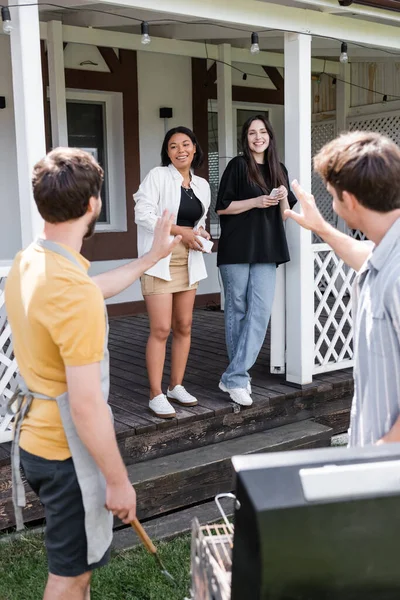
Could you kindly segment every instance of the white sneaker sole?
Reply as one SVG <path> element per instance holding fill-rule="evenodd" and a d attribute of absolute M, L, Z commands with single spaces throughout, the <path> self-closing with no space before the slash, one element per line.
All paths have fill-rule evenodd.
<path fill-rule="evenodd" d="M 150 407 L 149 408 L 149 409 L 153 414 L 159 418 L 166 419 L 174 418 L 176 417 L 176 413 L 175 412 L 166 414 L 164 413 L 159 413 Z"/>
<path fill-rule="evenodd" d="M 229 389 L 220 381 L 219 384 L 220 389 L 225 392 L 228 393 L 229 393 Z M 252 390 L 250 382 L 248 382 L 246 389 L 250 396 L 252 394 Z"/>
<path fill-rule="evenodd" d="M 233 399 L 228 388 L 220 381 L 219 383 L 219 387 L 221 390 L 222 391 L 229 394 L 232 401 L 241 406 L 251 406 L 253 402 L 252 400 L 252 398 L 250 403 L 244 402 L 244 403 L 236 401 L 238 400 Z"/>
<path fill-rule="evenodd" d="M 192 402 L 182 402 L 174 397 L 167 392 L 167 398 L 172 401 L 177 403 L 181 406 L 185 406 L 190 407 L 195 406 L 199 403 L 198 402 L 197 400 Z"/>

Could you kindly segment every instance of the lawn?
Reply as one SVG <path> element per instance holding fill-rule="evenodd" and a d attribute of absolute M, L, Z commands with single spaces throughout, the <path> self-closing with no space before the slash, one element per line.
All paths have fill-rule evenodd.
<path fill-rule="evenodd" d="M 189 596 L 190 582 L 190 536 L 182 536 L 169 542 L 157 544 L 158 551 L 167 569 L 177 581 L 176 587 L 170 584 L 160 572 L 153 558 L 142 547 L 114 554 L 108 566 L 95 572 L 92 582 L 92 600 L 181 600 Z M 29 535 L 20 540 L 7 543 L 0 543 L 0 600 L 41 600 L 45 584 L 47 572 L 46 559 L 42 537 Z"/>

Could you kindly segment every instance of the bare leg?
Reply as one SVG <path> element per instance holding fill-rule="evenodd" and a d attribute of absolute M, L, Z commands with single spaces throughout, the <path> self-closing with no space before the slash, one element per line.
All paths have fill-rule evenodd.
<path fill-rule="evenodd" d="M 146 306 L 150 321 L 150 335 L 147 343 L 146 352 L 146 361 L 148 374 L 150 385 L 150 400 L 162 393 L 162 378 L 164 366 L 166 349 L 166 343 L 171 329 L 172 311 L 172 294 L 157 294 L 155 295 L 145 296 Z"/>
<path fill-rule="evenodd" d="M 172 326 L 173 334 L 171 364 L 171 373 L 169 389 L 173 389 L 176 385 L 181 385 L 183 380 L 191 344 L 191 331 L 194 305 L 196 290 L 191 290 L 183 292 L 175 293 L 173 297 Z"/>
<path fill-rule="evenodd" d="M 91 572 L 87 572 L 80 576 L 76 577 L 62 577 L 51 574 L 49 575 L 44 595 L 43 600 L 90 600 L 90 584 Z M 89 587 L 89 596 L 86 595 Z"/>
<path fill-rule="evenodd" d="M 89 585 L 87 587 L 85 596 L 85 600 L 90 600 L 91 596 L 90 586 L 90 582 Z"/>

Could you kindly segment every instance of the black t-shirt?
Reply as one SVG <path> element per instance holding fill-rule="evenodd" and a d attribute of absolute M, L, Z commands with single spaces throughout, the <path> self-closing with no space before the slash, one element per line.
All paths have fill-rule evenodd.
<path fill-rule="evenodd" d="M 180 205 L 177 217 L 177 226 L 194 228 L 196 222 L 201 218 L 203 211 L 203 207 L 199 199 L 195 195 L 192 189 L 185 190 L 182 185 L 181 192 L 181 198 Z"/>
<path fill-rule="evenodd" d="M 288 262 L 290 258 L 279 204 L 269 208 L 263 209 L 255 208 L 236 215 L 220 215 L 221 233 L 218 245 L 217 265 L 245 263 L 249 264 L 260 263 L 274 263 L 279 264 Z M 216 206 L 216 210 L 224 210 L 234 201 L 247 200 L 264 194 L 263 190 L 257 185 L 249 183 L 246 163 L 242 155 L 232 159 L 227 166 L 221 180 Z M 266 189 L 270 192 L 273 187 L 271 183 L 268 165 L 258 165 L 264 178 Z M 283 170 L 287 180 L 288 198 L 289 206 L 293 207 L 297 200 L 290 188 L 286 168 L 282 165 Z"/>

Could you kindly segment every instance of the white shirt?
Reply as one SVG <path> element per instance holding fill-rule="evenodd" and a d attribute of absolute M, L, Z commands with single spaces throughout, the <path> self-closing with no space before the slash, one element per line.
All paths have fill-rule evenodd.
<path fill-rule="evenodd" d="M 181 197 L 181 188 L 183 177 L 171 163 L 168 167 L 156 167 L 150 171 L 134 195 L 135 205 L 135 220 L 138 232 L 138 253 L 139 257 L 149 251 L 153 242 L 154 230 L 159 217 L 167 210 L 174 215 L 174 223 L 176 223 Z M 199 221 L 195 224 L 195 228 L 205 227 L 211 196 L 209 183 L 204 179 L 192 174 L 191 188 L 203 207 L 203 213 Z M 206 270 L 202 251 L 189 250 L 188 266 L 189 274 L 189 286 L 207 277 Z M 145 273 L 168 281 L 172 280 L 169 267 L 171 257 L 171 253 Z"/>

